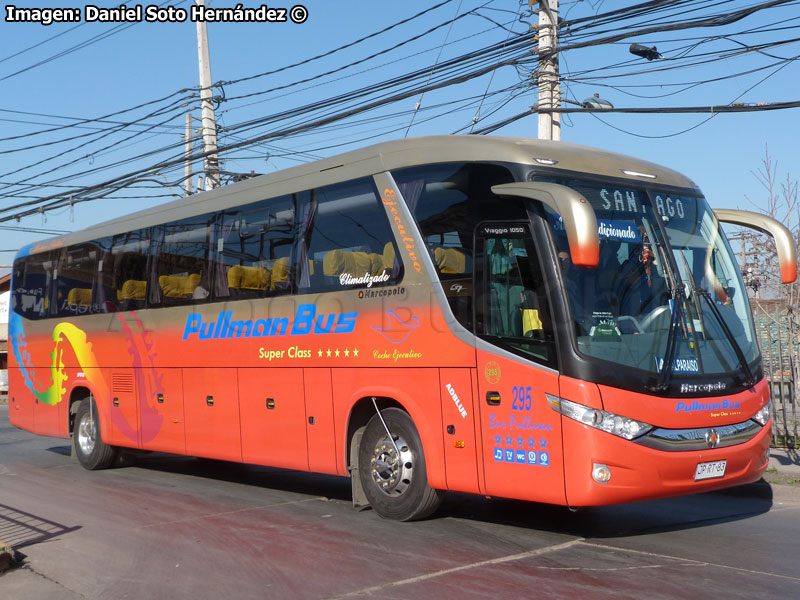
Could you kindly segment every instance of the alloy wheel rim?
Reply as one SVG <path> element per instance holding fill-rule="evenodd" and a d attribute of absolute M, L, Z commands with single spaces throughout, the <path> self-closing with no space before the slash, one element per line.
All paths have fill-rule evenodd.
<path fill-rule="evenodd" d="M 78 427 L 78 444 L 81 451 L 84 455 L 90 455 L 94 449 L 96 441 L 96 429 L 94 421 L 90 415 L 86 414 L 81 420 Z"/>
<path fill-rule="evenodd" d="M 396 436 L 393 440 L 386 436 L 377 442 L 372 454 L 370 469 L 372 479 L 378 489 L 388 496 L 398 496 L 403 494 L 411 484 L 413 477 L 413 455 L 408 444 L 402 437 Z"/>

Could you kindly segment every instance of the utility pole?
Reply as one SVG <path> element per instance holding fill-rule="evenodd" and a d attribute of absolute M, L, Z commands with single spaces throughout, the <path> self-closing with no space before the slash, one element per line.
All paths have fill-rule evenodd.
<path fill-rule="evenodd" d="M 204 152 L 208 153 L 204 158 L 205 182 L 205 189 L 210 190 L 220 186 L 219 165 L 217 152 L 216 126 L 214 113 L 210 61 L 206 23 L 202 20 L 197 21 L 197 30 L 200 84 L 201 90 L 202 128 L 203 134 Z M 194 0 L 197 5 L 204 6 L 205 0 Z"/>
<path fill-rule="evenodd" d="M 192 195 L 192 161 L 191 161 L 193 141 L 192 136 L 192 116 L 190 112 L 187 112 L 186 116 L 185 133 L 184 139 L 185 145 L 185 166 L 184 191 L 185 197 Z"/>
<path fill-rule="evenodd" d="M 741 243 L 740 270 L 745 286 L 753 290 L 755 298 L 760 298 L 761 278 L 761 273 L 758 259 L 761 254 L 757 246 L 757 235 L 751 232 L 742 230 L 729 236 L 728 240 L 733 241 L 737 240 Z M 755 260 L 750 260 L 752 256 Z"/>
<path fill-rule="evenodd" d="M 560 91 L 558 61 L 558 0 L 539 0 L 539 58 L 538 81 L 539 98 L 538 103 L 538 108 L 560 108 Z M 538 112 L 538 138 L 559 141 L 561 137 L 560 130 L 560 117 L 558 113 L 546 112 Z M 529 0 L 529 5 L 532 6 L 534 0 Z"/>

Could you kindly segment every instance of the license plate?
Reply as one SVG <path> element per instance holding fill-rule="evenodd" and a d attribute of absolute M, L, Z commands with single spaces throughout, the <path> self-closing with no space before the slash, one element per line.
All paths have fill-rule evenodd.
<path fill-rule="evenodd" d="M 723 477 L 725 473 L 727 461 L 725 460 L 701 463 L 697 465 L 694 479 L 697 481 Z"/>

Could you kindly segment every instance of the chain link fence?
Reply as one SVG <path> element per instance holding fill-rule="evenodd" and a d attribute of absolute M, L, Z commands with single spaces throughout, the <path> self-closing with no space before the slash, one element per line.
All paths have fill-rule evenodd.
<path fill-rule="evenodd" d="M 763 358 L 764 372 L 770 384 L 773 422 L 772 445 L 776 447 L 797 448 L 798 442 L 798 416 L 796 390 L 796 382 L 798 378 L 798 335 L 789 317 L 789 311 L 784 301 L 776 300 L 753 300 L 752 305 L 758 339 Z"/>

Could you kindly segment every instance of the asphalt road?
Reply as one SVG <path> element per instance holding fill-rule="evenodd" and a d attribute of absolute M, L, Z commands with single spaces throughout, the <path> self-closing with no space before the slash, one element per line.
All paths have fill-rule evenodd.
<path fill-rule="evenodd" d="M 374 597 L 389 599 L 499 598 L 668 599 L 704 597 L 743 598 L 800 598 L 800 487 L 759 483 L 730 491 L 669 500 L 572 512 L 559 507 L 454 494 L 448 497 L 442 511 L 425 522 L 403 524 L 382 520 L 373 511 L 354 512 L 349 502 L 349 483 L 346 479 L 158 454 L 138 458 L 134 466 L 89 473 L 70 459 L 68 441 L 34 436 L 9 426 L 7 405 L 0 403 L 0 540 L 14 545 L 23 561 L 21 567 L 0 576 L 0 598 L 33 600 L 145 598 L 150 599 L 331 598 Z"/>

